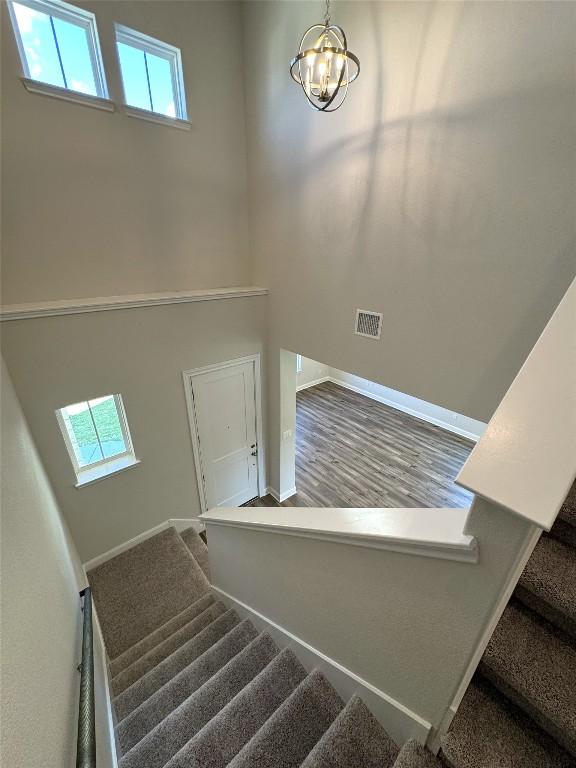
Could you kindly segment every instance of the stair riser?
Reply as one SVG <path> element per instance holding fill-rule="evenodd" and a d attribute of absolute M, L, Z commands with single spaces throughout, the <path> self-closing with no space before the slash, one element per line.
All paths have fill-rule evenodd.
<path fill-rule="evenodd" d="M 224 614 L 171 656 L 166 661 L 159 665 L 121 694 L 113 701 L 117 717 L 119 721 L 123 719 L 147 699 L 205 652 L 235 626 L 239 623 L 239 618 L 233 610 Z"/>
<path fill-rule="evenodd" d="M 572 756 L 576 757 L 576 739 L 571 739 L 568 734 L 561 729 L 529 701 L 522 696 L 518 691 L 508 685 L 504 680 L 485 664 L 481 663 L 478 670 L 502 693 L 521 709 L 558 743 L 566 749 Z"/>
<path fill-rule="evenodd" d="M 257 631 L 250 622 L 245 621 L 235 627 L 197 659 L 123 720 L 117 727 L 117 737 L 121 745 L 123 754 L 127 752 L 176 708 L 180 705 L 257 636 Z"/>
<path fill-rule="evenodd" d="M 149 635 L 140 642 L 115 659 L 110 664 L 110 674 L 114 678 L 136 661 L 202 613 L 216 601 L 212 595 L 208 594 L 166 623 L 155 632 Z"/>
<path fill-rule="evenodd" d="M 214 603 L 201 614 L 150 651 L 144 656 L 136 661 L 112 680 L 112 686 L 116 696 L 121 693 L 180 648 L 204 629 L 217 618 L 224 613 L 226 609 L 222 603 Z"/>
<path fill-rule="evenodd" d="M 566 636 L 566 641 L 572 645 L 576 645 L 576 622 L 570 617 L 559 611 L 548 603 L 519 584 L 516 588 L 515 595 L 521 602 L 531 610 L 537 613 L 563 632 Z"/>

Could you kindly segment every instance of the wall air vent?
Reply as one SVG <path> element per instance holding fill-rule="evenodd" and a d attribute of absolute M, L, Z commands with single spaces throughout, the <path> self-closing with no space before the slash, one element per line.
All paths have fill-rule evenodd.
<path fill-rule="evenodd" d="M 379 339 L 381 334 L 382 317 L 383 317 L 382 313 L 378 313 L 359 309 L 356 311 L 355 334 L 375 339 Z"/>

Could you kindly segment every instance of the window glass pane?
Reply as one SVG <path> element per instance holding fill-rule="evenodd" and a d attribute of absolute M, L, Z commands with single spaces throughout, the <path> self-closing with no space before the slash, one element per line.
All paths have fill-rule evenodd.
<path fill-rule="evenodd" d="M 87 402 L 82 402 L 62 409 L 62 414 L 79 466 L 82 467 L 101 460 L 104 458 L 102 454 Z"/>
<path fill-rule="evenodd" d="M 97 95 L 97 91 L 89 49 L 88 34 L 86 28 L 54 17 L 53 21 L 68 88 L 92 95 Z"/>
<path fill-rule="evenodd" d="M 152 99 L 153 111 L 172 117 L 176 117 L 176 110 L 171 69 L 171 64 L 167 59 L 148 53 L 146 54 Z"/>
<path fill-rule="evenodd" d="M 13 6 L 31 78 L 53 85 L 61 87 L 65 86 L 50 20 L 50 16 L 15 2 Z"/>
<path fill-rule="evenodd" d="M 126 451 L 126 447 L 115 402 L 113 395 L 89 401 L 90 406 L 104 455 L 107 458 L 122 453 Z"/>
<path fill-rule="evenodd" d="M 117 42 L 118 50 L 126 104 L 143 109 L 150 110 L 151 106 L 147 80 L 145 60 L 143 51 L 135 48 L 124 43 Z"/>

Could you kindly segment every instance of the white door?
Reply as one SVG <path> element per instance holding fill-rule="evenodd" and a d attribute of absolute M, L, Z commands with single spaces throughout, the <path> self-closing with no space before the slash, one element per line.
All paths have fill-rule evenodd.
<path fill-rule="evenodd" d="M 238 506 L 258 496 L 258 465 L 257 452 L 254 363 L 246 362 L 191 376 L 192 395 L 207 508 L 219 506 Z"/>

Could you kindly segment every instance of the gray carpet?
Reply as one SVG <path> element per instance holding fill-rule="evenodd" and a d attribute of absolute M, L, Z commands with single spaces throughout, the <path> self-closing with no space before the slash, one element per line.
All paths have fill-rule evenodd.
<path fill-rule="evenodd" d="M 204 572 L 207 578 L 210 579 L 210 570 L 208 550 L 206 545 L 194 528 L 190 527 L 182 531 L 180 535 L 193 556 Z"/>
<path fill-rule="evenodd" d="M 535 549 L 521 577 L 513 599 L 507 607 L 492 637 L 473 681 L 466 693 L 449 731 L 442 742 L 441 757 L 452 768 L 576 768 L 576 653 L 574 633 L 576 610 L 576 485 L 574 484 L 549 535 L 544 534 Z"/>
<path fill-rule="evenodd" d="M 552 532 L 541 538 L 493 635 L 437 757 L 412 740 L 399 750 L 357 695 L 345 704 L 318 669 L 308 674 L 290 649 L 279 650 L 272 639 L 212 596 L 205 574 L 210 574 L 206 546 L 192 528 L 180 534 L 169 528 L 90 572 L 96 606 L 107 646 L 112 648 L 111 671 L 121 768 L 393 768 L 576 768 L 576 493 L 573 489 Z"/>
<path fill-rule="evenodd" d="M 88 572 L 88 577 L 96 604 L 109 659 L 114 659 L 189 606 L 209 590 L 209 584 L 203 572 L 174 528 L 171 527 Z"/>

